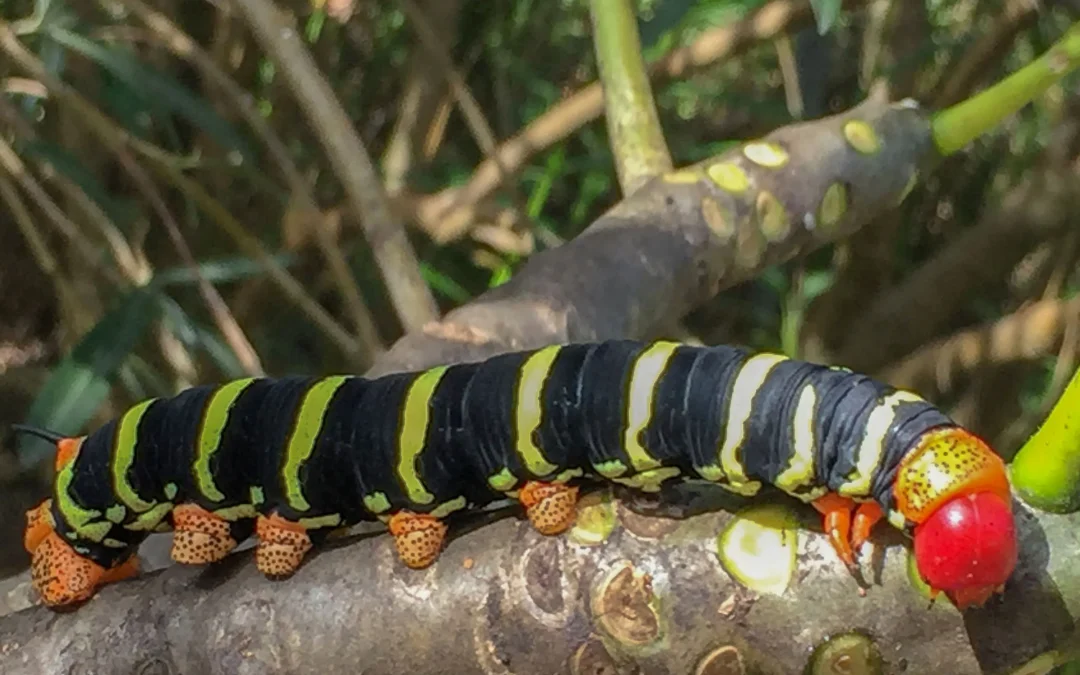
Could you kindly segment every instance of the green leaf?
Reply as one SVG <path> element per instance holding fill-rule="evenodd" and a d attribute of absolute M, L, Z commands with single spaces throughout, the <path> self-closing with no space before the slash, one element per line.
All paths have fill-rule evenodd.
<path fill-rule="evenodd" d="M 508 263 L 503 265 L 493 272 L 489 282 L 489 288 L 495 288 L 504 284 L 512 278 L 513 270 L 511 264 Z"/>
<path fill-rule="evenodd" d="M 832 28 L 839 16 L 842 4 L 842 0 L 811 0 L 811 6 L 815 16 L 819 35 L 825 35 Z"/>
<path fill-rule="evenodd" d="M 1053 513 L 1068 513 L 1080 510 L 1080 369 L 1077 369 L 1062 395 L 1040 427 L 1024 444 L 1014 457 L 1010 469 L 1013 486 L 1022 500 L 1034 507 Z"/>
<path fill-rule="evenodd" d="M 106 399 L 119 369 L 144 336 L 158 313 L 159 299 L 157 289 L 142 287 L 129 292 L 85 335 L 68 356 L 55 367 L 30 408 L 24 423 L 69 435 L 76 435 L 92 417 Z M 52 455 L 55 449 L 48 442 L 23 434 L 17 438 L 16 451 L 21 465 L 28 469 Z"/>
<path fill-rule="evenodd" d="M 639 18 L 637 24 L 643 51 L 649 52 L 664 35 L 678 26 L 697 3 L 696 0 L 668 0 L 659 4 L 654 10 L 650 20 L 644 21 Z"/>
<path fill-rule="evenodd" d="M 566 143 L 560 143 L 548 156 L 543 173 L 532 190 L 527 201 L 526 212 L 530 220 L 534 221 L 539 218 L 556 180 L 564 173 L 566 165 Z"/>
<path fill-rule="evenodd" d="M 176 301 L 169 297 L 161 296 L 161 304 L 163 313 L 169 327 L 180 341 L 191 351 L 201 351 L 209 356 L 210 358 L 224 374 L 227 379 L 236 379 L 246 376 L 246 371 L 233 350 L 218 337 L 216 333 L 195 321 Z"/>
<path fill-rule="evenodd" d="M 192 325 L 196 332 L 196 339 L 203 352 L 211 359 L 224 374 L 225 378 L 231 380 L 247 377 L 248 373 L 231 347 L 219 338 L 217 334 L 205 326 L 196 323 Z"/>
<path fill-rule="evenodd" d="M 1062 665 L 1056 675 L 1080 675 L 1080 660 L 1075 661 L 1071 661 Z"/>
<path fill-rule="evenodd" d="M 74 155 L 64 148 L 49 141 L 35 140 L 22 145 L 20 150 L 28 156 L 37 157 L 47 162 L 58 172 L 80 188 L 91 200 L 95 202 L 112 221 L 122 227 L 128 225 L 136 214 L 136 208 L 132 202 L 122 202 L 112 197 L 98 178 Z"/>
<path fill-rule="evenodd" d="M 105 46 L 63 28 L 51 27 L 48 31 L 49 36 L 62 45 L 89 58 L 127 85 L 133 92 L 159 111 L 176 113 L 212 137 L 227 150 L 238 152 L 246 159 L 254 158 L 254 154 L 247 141 L 204 100 L 170 76 L 147 65 L 136 58 L 133 54 L 117 48 Z"/>
<path fill-rule="evenodd" d="M 421 263 L 421 273 L 426 282 L 437 292 L 451 300 L 459 304 L 466 302 L 471 298 L 469 291 L 459 284 L 451 277 L 443 273 L 428 263 Z"/>
<path fill-rule="evenodd" d="M 235 256 L 209 260 L 198 264 L 198 271 L 211 284 L 229 283 L 255 277 L 263 276 L 266 272 L 266 268 L 262 263 L 243 256 Z M 195 273 L 190 267 L 175 267 L 158 272 L 154 277 L 154 283 L 160 287 L 192 285 L 198 282 Z M 283 253 L 273 256 L 274 260 L 286 269 L 297 263 L 299 257 L 292 253 Z"/>

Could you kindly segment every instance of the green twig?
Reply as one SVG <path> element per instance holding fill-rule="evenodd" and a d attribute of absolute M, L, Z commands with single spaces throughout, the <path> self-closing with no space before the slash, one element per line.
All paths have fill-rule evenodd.
<path fill-rule="evenodd" d="M 950 155 L 962 148 L 978 136 L 988 131 L 1010 115 L 1019 110 L 1080 65 L 1080 21 L 1073 24 L 1063 37 L 1041 56 L 1008 77 L 978 94 L 940 112 L 933 119 L 933 135 L 938 151 L 944 156 Z"/>
<path fill-rule="evenodd" d="M 1043 424 L 1016 454 L 1011 466 L 1012 481 L 1017 492 L 1024 501 L 1039 509 L 1057 513 L 1066 513 L 1080 509 L 1080 369 L 1078 369 L 1065 391 Z"/>
<path fill-rule="evenodd" d="M 619 178 L 624 194 L 630 194 L 650 179 L 671 170 L 673 165 L 661 128 L 642 56 L 635 16 L 629 0 L 592 0 L 591 9 L 595 46 L 604 93 L 607 123 Z"/>

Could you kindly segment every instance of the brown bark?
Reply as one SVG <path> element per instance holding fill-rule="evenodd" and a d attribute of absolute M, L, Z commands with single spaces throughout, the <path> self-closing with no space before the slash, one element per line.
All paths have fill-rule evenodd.
<path fill-rule="evenodd" d="M 784 145 L 791 160 L 777 170 L 753 164 L 736 150 L 692 167 L 700 176 L 692 182 L 675 182 L 660 176 L 611 209 L 572 242 L 533 256 L 509 282 L 448 313 L 444 318 L 400 339 L 372 371 L 376 374 L 443 363 L 479 359 L 498 352 L 539 346 L 550 343 L 628 336 L 648 337 L 718 291 L 754 276 L 759 270 L 850 234 L 871 217 L 895 205 L 916 165 L 931 154 L 926 121 L 918 110 L 869 101 L 843 115 L 785 127 L 764 138 Z M 841 129 L 849 118 L 869 121 L 881 139 L 881 150 L 875 155 L 860 154 L 846 142 Z M 750 174 L 749 189 L 740 195 L 722 190 L 706 176 L 709 167 L 732 159 Z M 836 183 L 846 185 L 847 211 L 834 226 L 817 223 L 824 193 Z M 789 230 L 771 243 L 763 232 L 761 214 L 770 210 L 770 194 L 783 206 L 773 212 L 788 217 Z"/>
<path fill-rule="evenodd" d="M 1005 673 L 1054 647 L 1067 646 L 1080 599 L 1080 570 L 1067 559 L 1079 544 L 1080 516 L 1020 515 L 1023 560 L 1002 602 L 962 616 L 945 603 L 932 607 L 907 583 L 903 548 L 888 546 L 876 583 L 862 599 L 852 579 L 832 557 L 821 534 L 802 532 L 797 576 L 783 596 L 755 595 L 733 582 L 718 564 L 714 539 L 732 515 L 714 511 L 680 521 L 637 515 L 620 506 L 616 528 L 600 546 L 581 545 L 566 537 L 544 538 L 519 519 L 505 519 L 454 539 L 436 566 L 422 573 L 397 566 L 388 536 L 372 536 L 318 554 L 292 579 L 274 584 L 257 575 L 249 553 L 238 554 L 211 571 L 175 568 L 105 589 L 97 599 L 73 614 L 59 615 L 43 609 L 28 610 L 0 620 L 0 668 L 7 675 L 69 672 L 230 674 L 335 673 L 454 675 L 584 673 L 756 673 L 788 675 L 802 671 L 813 649 L 838 632 L 865 631 L 885 661 L 880 673 Z M 743 665 L 735 670 L 698 669 L 725 658 Z M 896 543 L 890 533 L 882 532 L 878 541 Z M 633 574 L 651 574 L 651 585 Z"/>

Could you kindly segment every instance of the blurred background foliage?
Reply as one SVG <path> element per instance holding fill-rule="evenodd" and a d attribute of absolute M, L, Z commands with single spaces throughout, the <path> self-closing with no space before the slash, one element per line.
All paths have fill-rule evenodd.
<path fill-rule="evenodd" d="M 28 421 L 73 434 L 99 423 L 140 399 L 249 373 L 360 372 L 407 327 L 384 279 L 388 263 L 347 204 L 346 192 L 295 93 L 226 0 L 0 0 L 0 425 Z M 902 205 L 848 240 L 724 292 L 668 331 L 678 338 L 709 343 L 740 343 L 853 367 L 920 391 L 1011 454 L 1065 387 L 1080 344 L 1080 299 L 1076 299 L 1080 231 L 1074 223 L 1080 119 L 1074 76 L 1001 127 L 927 176 Z M 586 0 L 281 0 L 275 5 L 290 18 L 380 173 L 394 225 L 405 226 L 425 290 L 443 312 L 506 280 L 529 254 L 572 238 L 620 198 L 595 82 L 596 69 Z M 1080 3 L 1025 0 L 872 0 L 812 3 L 839 12 L 820 32 L 805 0 L 638 0 L 641 36 L 665 133 L 677 165 L 697 161 L 782 125 L 847 109 L 876 89 L 940 109 L 1032 60 L 1080 13 Z M 0 449 L 0 574 L 22 567 L 21 511 L 44 494 L 49 448 L 26 440 Z M 673 66 L 673 52 L 711 48 L 720 57 L 691 69 Z M 484 158 L 501 143 L 510 145 L 501 167 Z"/>

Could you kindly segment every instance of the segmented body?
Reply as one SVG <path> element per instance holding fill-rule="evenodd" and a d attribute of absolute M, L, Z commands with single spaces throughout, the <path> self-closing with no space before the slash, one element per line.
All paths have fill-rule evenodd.
<path fill-rule="evenodd" d="M 347 376 L 245 380 L 185 391 L 173 398 L 143 402 L 83 440 L 74 459 L 59 469 L 51 508 L 55 529 L 79 554 L 107 568 L 121 562 L 150 531 L 167 524 L 173 506 L 192 503 L 229 523 L 234 540 L 249 537 L 254 516 L 275 514 L 313 533 L 404 512 L 442 517 L 468 506 L 517 495 L 529 480 L 558 485 L 585 475 L 651 490 L 667 479 L 702 479 L 750 496 L 769 483 L 806 502 L 833 493 L 859 501 L 876 500 L 895 527 L 910 525 L 896 507 L 892 490 L 902 459 L 928 431 L 953 426 L 948 417 L 918 396 L 848 371 L 730 347 L 697 347 L 668 343 L 611 342 L 559 346 L 498 356 L 486 361 L 371 379 Z"/>

